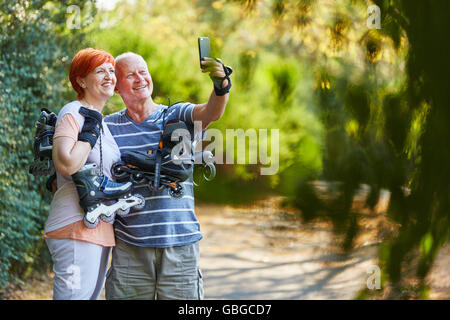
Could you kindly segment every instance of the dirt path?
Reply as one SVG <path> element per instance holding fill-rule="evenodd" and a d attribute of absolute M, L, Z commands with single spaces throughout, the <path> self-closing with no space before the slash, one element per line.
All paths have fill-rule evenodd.
<path fill-rule="evenodd" d="M 365 288 L 369 275 L 368 268 L 377 264 L 377 248 L 380 236 L 380 229 L 385 230 L 384 219 L 381 214 L 369 215 L 364 220 L 364 228 L 361 234 L 356 240 L 356 247 L 349 256 L 341 256 L 337 239 L 332 232 L 331 225 L 327 223 L 301 224 L 292 212 L 282 211 L 278 208 L 281 198 L 272 198 L 247 207 L 235 208 L 227 206 L 209 205 L 200 205 L 196 208 L 202 231 L 204 236 L 200 243 L 201 253 L 201 266 L 204 277 L 205 299 L 353 299 L 361 289 Z M 450 294 L 450 245 L 441 250 L 430 278 L 431 288 L 430 299 L 450 299 Z M 19 290 L 13 291 L 11 299 L 51 299 L 52 294 L 51 273 L 31 280 Z M 104 291 L 100 298 L 104 299 Z"/>
<path fill-rule="evenodd" d="M 201 242 L 201 265 L 204 275 L 205 299 L 352 299 L 365 284 L 368 276 L 366 272 L 370 265 L 375 264 L 376 248 L 371 242 L 356 250 L 347 259 L 336 253 L 339 249 L 328 225 L 317 223 L 313 226 L 303 226 L 297 221 L 282 218 L 277 207 L 278 199 L 274 199 L 249 208 L 237 208 L 212 206 L 202 206 L 198 208 L 198 214 L 204 236 Z"/>

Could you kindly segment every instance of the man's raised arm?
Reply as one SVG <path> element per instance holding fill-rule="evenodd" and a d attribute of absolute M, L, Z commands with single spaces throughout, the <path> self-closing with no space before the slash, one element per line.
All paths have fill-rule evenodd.
<path fill-rule="evenodd" d="M 210 123 L 221 118 L 224 112 L 228 100 L 231 83 L 229 76 L 232 72 L 231 68 L 225 65 L 218 59 L 206 57 L 201 63 L 205 68 L 201 69 L 203 73 L 208 72 L 210 77 L 213 81 L 214 85 L 214 89 L 207 103 L 197 105 L 193 111 L 193 121 L 202 121 L 202 130 L 206 129 Z"/>

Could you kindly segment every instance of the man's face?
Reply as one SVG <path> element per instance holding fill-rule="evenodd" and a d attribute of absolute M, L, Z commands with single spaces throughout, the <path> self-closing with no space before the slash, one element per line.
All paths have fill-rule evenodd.
<path fill-rule="evenodd" d="M 151 96 L 153 89 L 152 79 L 148 71 L 147 63 L 140 56 L 132 56 L 120 60 L 116 65 L 116 76 L 117 78 L 116 91 L 122 98 L 126 105 L 143 102 Z"/>

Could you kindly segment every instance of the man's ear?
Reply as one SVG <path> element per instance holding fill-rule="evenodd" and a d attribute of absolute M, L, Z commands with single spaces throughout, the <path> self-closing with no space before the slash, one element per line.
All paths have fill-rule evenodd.
<path fill-rule="evenodd" d="M 119 94 L 119 90 L 117 86 L 117 84 L 114 89 L 114 92 L 118 94 Z"/>

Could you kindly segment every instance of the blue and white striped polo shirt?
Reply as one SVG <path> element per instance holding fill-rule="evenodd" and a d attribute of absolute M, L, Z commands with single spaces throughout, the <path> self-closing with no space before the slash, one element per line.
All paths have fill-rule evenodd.
<path fill-rule="evenodd" d="M 117 216 L 114 224 L 116 236 L 122 240 L 137 246 L 150 247 L 166 247 L 186 245 L 199 241 L 202 237 L 200 226 L 194 211 L 193 181 L 192 176 L 182 184 L 185 190 L 182 198 L 176 199 L 169 196 L 166 188 L 158 192 L 151 191 L 147 184 L 135 187 L 135 191 L 142 194 L 146 199 L 145 207 L 139 210 L 132 208 L 129 214 L 123 217 Z M 126 115 L 125 109 L 105 117 L 105 121 L 117 144 L 121 153 L 131 150 L 147 151 L 158 146 L 163 128 L 163 114 L 166 109 L 165 122 L 180 120 L 184 121 L 191 132 L 191 137 L 194 137 L 194 128 L 192 116 L 194 105 L 189 103 L 180 103 L 169 107 L 162 105 L 144 121 L 140 123 L 136 123 Z"/>

